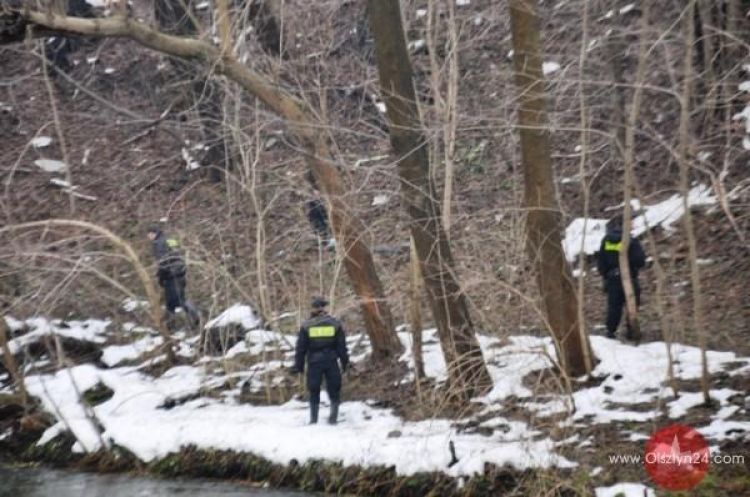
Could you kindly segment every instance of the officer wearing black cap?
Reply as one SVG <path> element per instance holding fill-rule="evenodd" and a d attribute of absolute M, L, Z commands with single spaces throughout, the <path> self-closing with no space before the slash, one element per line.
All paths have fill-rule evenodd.
<path fill-rule="evenodd" d="M 320 400 L 320 391 L 323 377 L 325 377 L 326 387 L 331 403 L 329 424 L 337 424 L 342 380 L 341 371 L 346 370 L 349 364 L 349 359 L 344 330 L 340 322 L 326 312 L 328 302 L 320 297 L 314 297 L 311 304 L 312 310 L 311 318 L 303 323 L 298 336 L 293 373 L 301 374 L 304 368 L 305 359 L 307 359 L 307 384 L 310 395 L 310 424 L 317 424 Z M 341 370 L 337 362 L 341 361 Z"/>

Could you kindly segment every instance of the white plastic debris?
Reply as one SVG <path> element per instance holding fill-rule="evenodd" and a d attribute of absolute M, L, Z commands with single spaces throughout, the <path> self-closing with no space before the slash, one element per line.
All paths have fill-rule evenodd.
<path fill-rule="evenodd" d="M 63 162 L 59 160 L 47 159 L 38 159 L 33 162 L 39 167 L 39 168 L 46 172 L 53 173 L 63 172 L 67 169 L 67 165 Z"/>
<path fill-rule="evenodd" d="M 552 61 L 547 61 L 549 62 L 544 62 L 542 68 L 543 74 L 546 75 L 552 74 L 558 71 L 561 67 L 559 63 Z"/>
<path fill-rule="evenodd" d="M 52 138 L 48 136 L 38 136 L 33 139 L 30 142 L 33 147 L 38 148 L 43 148 L 49 146 L 52 142 Z"/>

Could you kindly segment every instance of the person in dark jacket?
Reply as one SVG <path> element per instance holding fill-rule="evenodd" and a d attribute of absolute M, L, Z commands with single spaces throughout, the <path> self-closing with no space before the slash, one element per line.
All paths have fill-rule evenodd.
<path fill-rule="evenodd" d="M 620 271 L 619 257 L 622 247 L 622 226 L 620 221 L 614 220 L 607 223 L 607 232 L 601 243 L 600 249 L 597 255 L 597 268 L 603 279 L 604 290 L 607 294 L 607 314 L 606 321 L 607 337 L 614 338 L 622 317 L 623 309 L 626 302 Z M 638 280 L 638 272 L 645 266 L 646 258 L 642 245 L 637 239 L 630 237 L 628 252 L 628 260 L 632 283 L 636 299 L 636 303 L 639 307 L 641 290 Z M 626 320 L 628 339 L 632 336 L 631 324 Z"/>
<path fill-rule="evenodd" d="M 177 307 L 182 308 L 194 326 L 200 322 L 200 314 L 193 304 L 185 296 L 186 280 L 186 264 L 180 252 L 180 245 L 177 239 L 166 236 L 159 226 L 153 225 L 148 228 L 147 236 L 151 240 L 154 257 L 157 263 L 157 280 L 164 290 L 164 296 L 167 313 L 167 327 L 172 328 L 176 325 L 175 312 Z"/>
<path fill-rule="evenodd" d="M 317 297 L 312 300 L 312 315 L 310 319 L 304 322 L 299 332 L 296 346 L 295 363 L 293 367 L 293 372 L 300 375 L 304 369 L 305 359 L 307 359 L 307 384 L 310 396 L 310 424 L 317 424 L 320 399 L 320 391 L 323 377 L 325 377 L 326 387 L 331 404 L 328 422 L 332 424 L 337 424 L 342 380 L 341 371 L 345 371 L 349 365 L 349 359 L 345 335 L 342 325 L 338 320 L 328 314 L 326 310 L 328 303 L 325 299 Z M 341 370 L 339 368 L 339 360 L 341 364 Z"/>
<path fill-rule="evenodd" d="M 333 248 L 333 239 L 330 234 L 328 216 L 324 202 L 319 191 L 313 190 L 313 198 L 306 202 L 307 215 L 308 219 L 316 234 L 320 243 L 325 242 L 329 248 Z"/>

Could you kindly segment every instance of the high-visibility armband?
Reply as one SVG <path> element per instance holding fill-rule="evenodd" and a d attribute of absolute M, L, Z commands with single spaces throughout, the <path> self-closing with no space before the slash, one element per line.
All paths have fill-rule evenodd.
<path fill-rule="evenodd" d="M 604 248 L 605 251 L 618 252 L 620 252 L 622 247 L 622 242 L 615 242 L 605 241 Z"/>
<path fill-rule="evenodd" d="M 173 238 L 168 238 L 166 241 L 168 247 L 173 249 L 179 247 L 179 241 Z"/>
<path fill-rule="evenodd" d="M 314 326 L 309 328 L 309 338 L 331 338 L 335 336 L 335 332 L 336 330 L 334 326 Z"/>

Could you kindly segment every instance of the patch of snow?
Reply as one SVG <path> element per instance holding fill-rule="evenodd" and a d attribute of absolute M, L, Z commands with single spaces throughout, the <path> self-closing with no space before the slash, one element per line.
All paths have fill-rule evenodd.
<path fill-rule="evenodd" d="M 703 151 L 698 154 L 698 160 L 701 162 L 705 162 L 713 155 L 712 152 L 704 151 Z"/>
<path fill-rule="evenodd" d="M 380 101 L 374 103 L 379 111 L 380 112 L 384 114 L 387 112 L 387 108 L 385 103 Z"/>
<path fill-rule="evenodd" d="M 103 353 L 101 359 L 103 363 L 110 367 L 115 366 L 127 360 L 133 360 L 138 358 L 143 354 L 154 350 L 164 342 L 162 337 L 155 337 L 147 336 L 132 343 L 124 345 L 117 345 L 109 346 L 103 349 Z"/>
<path fill-rule="evenodd" d="M 635 4 L 633 3 L 631 3 L 619 9 L 619 14 L 622 15 L 626 14 L 631 11 L 635 9 Z"/>
<path fill-rule="evenodd" d="M 559 63 L 552 61 L 547 61 L 549 62 L 544 62 L 542 66 L 542 71 L 545 76 L 557 72 L 560 68 L 561 67 Z"/>
<path fill-rule="evenodd" d="M 61 188 L 70 189 L 74 187 L 67 181 L 60 178 L 50 178 L 50 183 Z"/>
<path fill-rule="evenodd" d="M 256 315 L 250 306 L 237 303 L 225 310 L 218 316 L 207 323 L 205 328 L 219 328 L 228 326 L 234 324 L 239 325 L 246 330 L 254 330 L 261 324 L 261 320 Z"/>
<path fill-rule="evenodd" d="M 9 330 L 12 333 L 16 332 L 24 328 L 25 324 L 24 321 L 19 320 L 11 316 L 5 314 L 4 319 Z"/>
<path fill-rule="evenodd" d="M 176 366 L 157 378 L 144 375 L 131 368 L 103 370 L 90 365 L 80 365 L 53 375 L 31 376 L 26 380 L 29 393 L 40 398 L 46 411 L 62 413 L 83 448 L 88 451 L 98 448 L 100 439 L 77 398 L 73 380 L 80 392 L 101 382 L 114 391 L 113 398 L 92 408 L 104 429 L 101 437 L 129 449 L 141 460 L 148 462 L 190 445 L 208 449 L 246 451 L 265 457 L 276 463 L 287 464 L 293 459 L 302 462 L 313 459 L 338 461 L 345 465 L 393 465 L 400 475 L 442 470 L 453 476 L 481 473 L 487 462 L 500 466 L 508 464 L 520 469 L 532 467 L 572 467 L 576 464 L 554 453 L 554 443 L 549 439 L 536 440 L 523 422 L 509 422 L 507 432 L 496 432 L 489 436 L 462 433 L 450 420 L 439 419 L 417 422 L 405 422 L 388 409 L 372 407 L 363 402 L 346 402 L 341 409 L 342 423 L 334 427 L 323 425 L 309 426 L 306 422 L 308 408 L 306 403 L 294 400 L 279 406 L 256 406 L 209 398 L 195 399 L 167 410 L 158 408 L 166 399 L 197 393 L 210 380 L 202 367 Z M 450 461 L 449 442 L 453 442 L 460 462 L 447 470 Z M 47 441 L 62 430 L 62 421 L 46 431 L 42 440 Z M 402 433 L 399 437 L 384 437 L 393 430 Z M 335 444 L 329 443 L 332 436 L 339 441 Z"/>
<path fill-rule="evenodd" d="M 456 0 L 456 5 L 459 6 L 466 6 L 470 5 L 471 1 L 472 0 Z"/>
<path fill-rule="evenodd" d="M 709 425 L 696 428 L 697 431 L 707 438 L 718 441 L 736 438 L 738 434 L 746 438 L 750 432 L 750 422 L 746 421 L 730 421 L 715 417 Z"/>
<path fill-rule="evenodd" d="M 195 160 L 191 154 L 188 149 L 183 147 L 182 150 L 182 156 L 186 164 L 187 170 L 195 170 L 200 168 L 201 164 Z"/>
<path fill-rule="evenodd" d="M 59 160 L 45 159 L 38 159 L 34 161 L 34 164 L 44 171 L 51 173 L 63 172 L 67 169 L 67 165 L 63 162 Z"/>
<path fill-rule="evenodd" d="M 425 17 L 427 14 L 427 9 L 417 9 L 416 12 L 416 17 L 419 18 Z"/>
<path fill-rule="evenodd" d="M 414 52 L 418 51 L 426 46 L 426 42 L 422 39 L 417 39 L 419 40 L 415 40 L 408 43 L 408 49 L 413 52 Z"/>
<path fill-rule="evenodd" d="M 106 340 L 106 333 L 107 329 L 111 323 L 109 320 L 103 320 L 91 319 L 83 321 L 79 321 L 75 320 L 71 321 L 51 320 L 41 317 L 33 317 L 20 322 L 22 326 L 28 326 L 31 331 L 21 336 L 8 341 L 8 347 L 11 353 L 15 354 L 27 346 L 38 341 L 43 337 L 54 335 L 98 343 L 104 343 Z"/>
<path fill-rule="evenodd" d="M 198 10 L 204 10 L 209 8 L 210 4 L 208 1 L 203 1 L 199 3 L 198 3 L 195 8 Z"/>
<path fill-rule="evenodd" d="M 750 133 L 750 105 L 748 105 L 742 111 L 738 113 L 733 116 L 733 120 L 745 120 L 745 129 L 746 133 Z"/>
<path fill-rule="evenodd" d="M 676 194 L 671 197 L 654 205 L 642 205 L 634 198 L 631 204 L 634 211 L 643 213 L 633 218 L 631 233 L 632 237 L 639 237 L 647 231 L 647 227 L 652 229 L 658 226 L 670 233 L 674 231 L 674 225 L 684 214 L 683 200 L 681 195 Z M 608 220 L 589 218 L 584 232 L 584 224 L 585 218 L 576 218 L 566 228 L 563 246 L 568 261 L 573 263 L 580 254 L 582 238 L 585 243 L 584 248 L 584 254 L 591 255 L 598 251 L 602 239 L 606 233 L 606 225 Z M 711 188 L 705 185 L 697 185 L 688 192 L 688 205 L 692 207 L 699 206 L 706 206 L 716 204 L 717 200 L 713 193 Z M 621 204 L 604 210 L 617 210 L 623 208 Z"/>
<path fill-rule="evenodd" d="M 49 146 L 52 142 L 52 138 L 48 136 L 38 136 L 33 139 L 30 142 L 33 147 L 38 148 L 43 148 Z"/>
<path fill-rule="evenodd" d="M 652 229 L 658 225 L 667 232 L 674 232 L 673 224 L 680 220 L 684 213 L 683 199 L 680 194 L 676 194 L 668 199 L 657 204 L 644 207 L 644 213 L 638 216 L 633 219 L 631 232 L 633 236 L 639 236 L 646 232 L 647 227 Z M 717 198 L 712 194 L 712 189 L 708 186 L 700 184 L 690 189 L 688 193 L 687 203 L 689 207 L 713 205 L 717 203 Z"/>
<path fill-rule="evenodd" d="M 702 392 L 681 392 L 678 398 L 668 403 L 667 406 L 669 410 L 669 417 L 674 419 L 684 417 L 690 408 L 696 407 L 704 403 Z M 710 395 L 712 399 L 717 401 L 722 405 L 727 405 L 727 399 L 734 395 L 740 393 L 734 390 L 725 388 L 710 391 Z"/>
<path fill-rule="evenodd" d="M 512 59 L 514 55 L 514 50 L 511 49 L 507 54 L 506 56 L 508 59 Z"/>
<path fill-rule="evenodd" d="M 654 490 L 640 483 L 618 483 L 609 487 L 595 487 L 595 497 L 655 497 L 655 493 Z"/>
<path fill-rule="evenodd" d="M 748 81 L 743 81 L 743 82 L 739 84 L 739 89 L 740 91 L 750 93 L 750 80 Z"/>
<path fill-rule="evenodd" d="M 473 18 L 473 24 L 476 26 L 478 26 L 482 24 L 483 20 L 482 16 L 478 15 Z"/>
<path fill-rule="evenodd" d="M 385 194 L 377 194 L 373 199 L 371 205 L 374 206 L 379 206 L 384 205 L 388 203 L 390 199 L 390 196 Z"/>
<path fill-rule="evenodd" d="M 583 254 L 590 255 L 596 253 L 600 247 L 602 239 L 606 232 L 607 219 L 577 218 L 570 223 L 566 229 L 564 238 L 562 243 L 566 258 L 570 262 L 574 262 L 580 253 L 583 245 Z"/>
<path fill-rule="evenodd" d="M 106 67 L 104 71 L 105 74 L 113 74 L 115 71 L 115 69 L 111 67 Z"/>
<path fill-rule="evenodd" d="M 134 299 L 130 297 L 124 299 L 120 307 L 126 312 L 133 312 L 139 309 L 145 309 L 150 307 L 149 301 Z"/>

